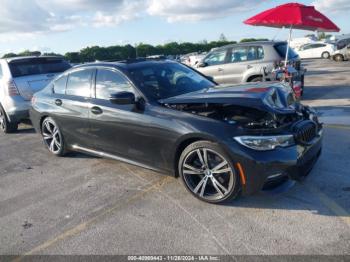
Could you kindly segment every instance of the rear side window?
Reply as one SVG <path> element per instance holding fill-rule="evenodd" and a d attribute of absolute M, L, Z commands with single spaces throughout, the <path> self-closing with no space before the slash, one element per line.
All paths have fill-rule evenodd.
<path fill-rule="evenodd" d="M 66 87 L 67 81 L 67 77 L 68 79 L 67 75 L 64 75 L 58 78 L 58 79 L 54 81 L 53 86 L 53 92 L 56 94 L 65 94 Z"/>
<path fill-rule="evenodd" d="M 349 43 L 350 45 L 350 38 L 348 39 L 339 40 L 337 43 L 337 49 L 341 49 L 345 48 Z"/>
<path fill-rule="evenodd" d="M 87 70 L 81 70 L 73 72 L 69 74 L 67 83 L 66 92 L 67 95 L 83 97 L 90 97 L 90 92 L 93 70 L 89 69 L 85 69 Z"/>
<path fill-rule="evenodd" d="M 219 51 L 214 51 L 207 56 L 204 60 L 204 61 L 208 66 L 217 65 L 225 63 L 226 56 L 227 52 L 227 50 L 217 50 Z"/>
<path fill-rule="evenodd" d="M 132 87 L 128 80 L 123 76 L 120 73 L 109 70 L 104 69 L 100 69 L 97 71 L 96 84 L 96 98 L 99 99 L 104 99 L 108 100 L 110 98 L 111 94 L 113 94 L 125 91 L 132 91 Z"/>
<path fill-rule="evenodd" d="M 262 47 L 251 46 L 249 47 L 235 47 L 232 49 L 230 62 L 235 63 L 240 62 L 251 61 L 261 59 L 264 57 L 264 51 Z"/>
<path fill-rule="evenodd" d="M 286 57 L 287 47 L 287 43 L 281 43 L 274 45 L 274 47 L 277 53 L 278 53 L 281 58 L 285 58 Z M 298 58 L 298 54 L 291 48 L 289 48 L 288 57 L 288 59 Z"/>
<path fill-rule="evenodd" d="M 43 74 L 60 73 L 65 71 L 71 67 L 67 61 L 61 59 L 53 58 L 32 58 L 28 59 L 15 60 L 9 63 L 10 70 L 13 77 L 19 77 L 33 75 Z"/>

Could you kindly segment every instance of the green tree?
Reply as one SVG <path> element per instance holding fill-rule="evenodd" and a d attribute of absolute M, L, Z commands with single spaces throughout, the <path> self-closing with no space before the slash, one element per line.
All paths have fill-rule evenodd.
<path fill-rule="evenodd" d="M 268 41 L 270 39 L 264 38 L 246 38 L 244 40 L 243 38 L 240 42 L 242 43 L 247 42 L 264 41 Z"/>
<path fill-rule="evenodd" d="M 222 32 L 219 38 L 219 42 L 227 42 L 228 41 L 226 37 Z"/>
<path fill-rule="evenodd" d="M 18 55 L 14 53 L 6 53 L 8 54 L 4 54 L 2 58 L 11 58 L 19 56 Z"/>

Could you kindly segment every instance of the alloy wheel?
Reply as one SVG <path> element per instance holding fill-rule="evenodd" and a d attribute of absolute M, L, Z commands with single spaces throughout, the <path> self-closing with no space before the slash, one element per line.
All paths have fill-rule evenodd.
<path fill-rule="evenodd" d="M 61 151 L 62 145 L 62 138 L 58 127 L 55 122 L 49 119 L 46 119 L 43 123 L 42 132 L 43 138 L 45 143 L 48 148 L 53 154 L 57 154 Z"/>
<path fill-rule="evenodd" d="M 186 157 L 182 166 L 182 172 L 184 180 L 187 186 L 197 197 L 210 201 L 219 201 L 226 198 L 227 196 L 231 194 L 232 190 L 235 186 L 234 171 L 227 160 L 221 155 L 213 150 L 206 148 L 201 148 L 191 151 Z"/>

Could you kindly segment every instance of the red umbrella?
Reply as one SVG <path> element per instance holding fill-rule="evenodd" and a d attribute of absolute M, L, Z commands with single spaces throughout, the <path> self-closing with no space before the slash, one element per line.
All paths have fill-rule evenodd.
<path fill-rule="evenodd" d="M 290 31 L 288 43 L 288 47 L 290 43 L 291 37 L 292 29 L 300 29 L 314 31 L 335 32 L 339 32 L 340 30 L 333 22 L 324 15 L 317 11 L 314 6 L 307 6 L 302 4 L 296 3 L 288 3 L 265 11 L 244 21 L 245 24 L 259 26 L 275 27 L 280 28 L 285 27 L 289 27 Z M 287 49 L 286 60 L 286 65 L 287 63 L 289 47 Z"/>

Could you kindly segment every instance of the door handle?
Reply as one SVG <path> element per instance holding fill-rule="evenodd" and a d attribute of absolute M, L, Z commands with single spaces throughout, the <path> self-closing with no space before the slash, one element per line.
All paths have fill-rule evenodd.
<path fill-rule="evenodd" d="M 103 110 L 101 108 L 97 107 L 92 107 L 91 110 L 92 113 L 96 115 L 99 115 L 103 113 Z"/>
<path fill-rule="evenodd" d="M 57 100 L 56 98 L 55 103 L 57 106 L 61 106 L 62 104 L 62 100 L 58 99 Z"/>
<path fill-rule="evenodd" d="M 221 68 L 218 68 L 219 73 L 220 72 L 223 72 L 225 70 Z"/>

